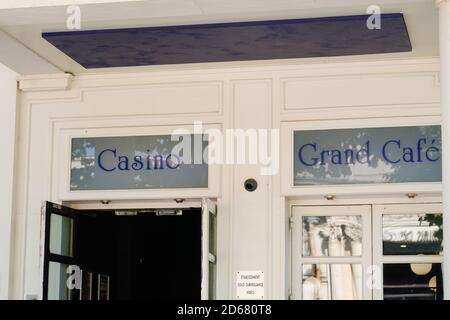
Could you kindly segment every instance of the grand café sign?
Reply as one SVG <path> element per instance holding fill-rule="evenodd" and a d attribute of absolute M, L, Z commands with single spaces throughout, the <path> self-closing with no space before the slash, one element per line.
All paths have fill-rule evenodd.
<path fill-rule="evenodd" d="M 415 126 L 413 127 L 394 127 L 298 131 L 294 131 L 294 185 L 377 183 L 427 182 L 436 182 L 441 181 L 441 126 Z"/>

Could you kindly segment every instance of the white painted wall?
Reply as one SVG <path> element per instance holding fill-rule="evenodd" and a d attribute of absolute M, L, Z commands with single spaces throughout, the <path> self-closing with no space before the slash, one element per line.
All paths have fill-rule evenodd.
<path fill-rule="evenodd" d="M 0 144 L 1 148 L 0 167 L 0 299 L 8 299 L 10 286 L 10 270 L 12 217 L 13 207 L 13 180 L 15 153 L 16 131 L 16 107 L 17 85 L 17 74 L 0 63 Z"/>
<path fill-rule="evenodd" d="M 218 299 L 234 298 L 236 294 L 235 280 L 237 271 L 265 271 L 266 299 L 283 299 L 287 297 L 287 242 L 286 197 L 305 196 L 292 188 L 286 179 L 290 166 L 282 159 L 291 159 L 290 137 L 283 138 L 292 123 L 297 129 L 317 127 L 324 128 L 351 127 L 369 124 L 373 126 L 431 123 L 439 122 L 440 113 L 438 72 L 439 64 L 436 58 L 363 62 L 266 65 L 256 63 L 245 66 L 233 67 L 228 64 L 216 64 L 214 68 L 204 69 L 200 64 L 196 69 L 75 76 L 70 84 L 66 75 L 25 77 L 21 79 L 20 132 L 24 138 L 20 145 L 17 193 L 17 211 L 27 213 L 19 216 L 16 225 L 16 236 L 14 298 L 42 293 L 42 201 L 67 199 L 60 182 L 60 163 L 64 163 L 69 155 L 68 146 L 60 143 L 65 131 L 76 130 L 119 132 L 145 129 L 150 133 L 157 127 L 165 126 L 190 125 L 199 120 L 208 125 L 225 128 L 282 128 L 281 173 L 274 176 L 262 176 L 258 167 L 250 165 L 229 165 L 221 167 L 220 176 L 212 182 L 219 185 L 214 195 L 219 197 L 218 234 Z M 251 194 L 243 190 L 243 183 L 246 178 L 256 178 L 260 188 Z M 135 199 L 150 199 L 163 195 L 154 190 L 134 193 Z M 397 186 L 386 191 L 404 197 L 404 188 L 418 188 L 413 184 L 409 186 Z M 319 187 L 308 191 L 309 196 L 322 197 L 328 190 Z M 130 199 L 130 193 L 114 192 L 112 201 Z M 360 185 L 346 188 L 346 195 L 358 194 L 362 197 Z M 184 197 L 199 197 L 198 193 L 187 190 Z M 439 187 L 427 192 L 439 192 Z M 366 189 L 366 194 L 374 191 Z"/>

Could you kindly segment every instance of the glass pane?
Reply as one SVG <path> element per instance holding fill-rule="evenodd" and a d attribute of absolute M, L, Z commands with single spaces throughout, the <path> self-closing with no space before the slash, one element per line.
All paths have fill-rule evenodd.
<path fill-rule="evenodd" d="M 52 254 L 56 254 L 64 256 L 72 257 L 72 246 L 73 224 L 73 219 L 66 217 L 60 215 L 52 214 L 50 224 L 50 251 Z"/>
<path fill-rule="evenodd" d="M 307 216 L 303 217 L 303 256 L 362 256 L 362 218 L 359 214 L 352 216 Z"/>
<path fill-rule="evenodd" d="M 70 290 L 68 289 L 67 282 L 68 276 L 67 271 L 68 265 L 62 264 L 55 262 L 50 261 L 49 266 L 48 291 L 48 300 L 70 300 Z"/>
<path fill-rule="evenodd" d="M 216 264 L 210 262 L 209 265 L 209 300 L 215 300 L 216 296 L 215 291 L 216 293 Z"/>
<path fill-rule="evenodd" d="M 293 182 L 294 186 L 303 185 L 323 185 L 356 184 L 423 182 L 442 182 L 441 137 L 441 126 L 411 126 L 406 127 L 367 128 L 294 131 L 293 158 Z"/>
<path fill-rule="evenodd" d="M 442 215 L 431 213 L 429 214 L 405 214 L 393 215 L 391 214 L 383 215 L 383 255 L 408 255 L 429 254 L 433 255 L 442 254 Z"/>
<path fill-rule="evenodd" d="M 84 190 L 114 190 L 137 189 L 197 188 L 208 188 L 208 164 L 203 155 L 208 145 L 208 135 L 196 134 L 194 135 L 180 135 L 178 139 L 172 140 L 176 136 L 168 135 L 162 135 L 73 138 L 71 148 L 71 166 L 70 187 L 71 191 Z"/>
<path fill-rule="evenodd" d="M 304 264 L 303 267 L 302 290 L 302 296 L 304 300 L 361 300 L 363 296 L 362 293 L 362 285 L 363 281 L 362 266 L 361 264 Z"/>
<path fill-rule="evenodd" d="M 209 216 L 209 250 L 211 254 L 216 255 L 217 255 L 217 224 L 217 219 L 216 215 L 210 213 Z"/>
<path fill-rule="evenodd" d="M 443 300 L 443 288 L 441 264 L 415 263 L 417 264 L 385 264 L 383 268 L 384 300 Z"/>

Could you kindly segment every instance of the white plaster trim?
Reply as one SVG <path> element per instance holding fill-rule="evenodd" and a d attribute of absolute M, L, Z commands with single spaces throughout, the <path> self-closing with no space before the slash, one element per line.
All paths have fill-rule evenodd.
<path fill-rule="evenodd" d="M 72 81 L 73 75 L 65 73 L 63 74 L 45 74 L 39 75 L 25 76 L 19 77 L 19 89 L 24 92 L 31 91 L 53 91 L 66 90 L 70 89 Z"/>

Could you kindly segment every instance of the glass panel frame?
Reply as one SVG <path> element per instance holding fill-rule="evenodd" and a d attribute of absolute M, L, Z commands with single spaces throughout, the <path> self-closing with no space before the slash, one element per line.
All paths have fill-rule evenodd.
<path fill-rule="evenodd" d="M 383 214 L 413 214 L 442 213 L 442 203 L 429 203 L 425 204 L 417 203 L 413 204 L 362 205 L 348 206 L 305 206 L 293 205 L 291 208 L 292 217 L 291 244 L 291 267 L 292 299 L 302 299 L 302 284 L 303 274 L 302 265 L 307 264 L 349 264 L 362 263 L 364 272 L 363 299 L 372 299 L 383 300 L 383 266 L 389 264 L 408 264 L 412 265 L 435 264 L 439 264 L 443 263 L 443 255 L 383 255 L 383 233 L 382 218 Z M 358 209 L 363 216 L 363 249 L 368 247 L 370 252 L 363 251 L 362 257 L 346 256 L 348 257 L 332 257 L 328 256 L 310 257 L 306 257 L 302 256 L 302 243 L 298 241 L 302 238 L 302 217 L 314 215 L 332 215 L 341 214 L 348 215 Z M 373 283 L 371 287 L 367 285 L 369 282 Z"/>
<path fill-rule="evenodd" d="M 291 262 L 292 268 L 291 272 L 292 290 L 292 298 L 301 300 L 303 295 L 302 288 L 302 282 L 303 274 L 302 265 L 309 264 L 361 264 L 363 273 L 362 277 L 365 284 L 369 278 L 366 270 L 370 267 L 372 262 L 371 247 L 371 205 L 352 205 L 350 206 L 292 206 L 291 233 Z M 360 256 L 320 256 L 314 257 L 302 255 L 303 251 L 303 216 L 361 216 L 362 226 L 362 248 Z M 364 284 L 362 287 L 362 299 L 372 299 L 372 293 Z"/>

